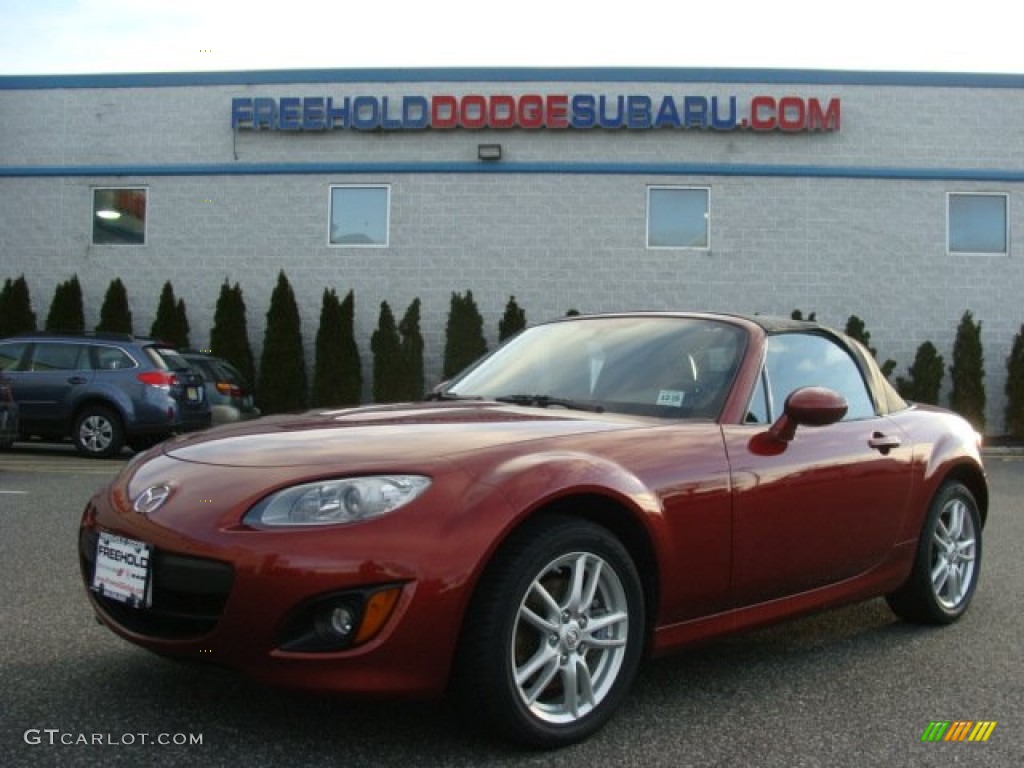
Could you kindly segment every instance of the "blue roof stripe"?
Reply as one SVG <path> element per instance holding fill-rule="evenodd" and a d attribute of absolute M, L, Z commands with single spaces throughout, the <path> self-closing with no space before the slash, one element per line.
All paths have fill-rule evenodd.
<path fill-rule="evenodd" d="M 259 175 L 359 175 L 440 174 L 544 174 L 755 177 L 836 178 L 893 180 L 935 180 L 1009 182 L 1024 182 L 1024 170 L 968 168 L 912 168 L 865 166 L 778 165 L 770 164 L 632 163 L 499 162 L 495 163 L 470 162 L 388 162 L 384 163 L 233 163 L 141 165 L 23 166 L 0 167 L 0 178 L 139 177 L 236 176 Z"/>
<path fill-rule="evenodd" d="M 885 72 L 830 70 L 710 68 L 425 68 L 309 69 L 242 71 L 0 76 L 0 90 L 32 90 L 98 88 L 131 88 L 305 84 L 468 82 L 510 83 L 515 82 L 621 82 L 844 85 L 991 88 L 1024 88 L 1024 75 L 1003 74 L 919 72 Z"/>

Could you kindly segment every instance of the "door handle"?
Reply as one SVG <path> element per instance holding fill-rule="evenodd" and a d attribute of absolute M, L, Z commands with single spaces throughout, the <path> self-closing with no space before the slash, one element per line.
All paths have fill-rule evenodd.
<path fill-rule="evenodd" d="M 895 435 L 889 435 L 879 432 L 875 432 L 869 440 L 868 445 L 873 449 L 877 450 L 884 455 L 887 455 L 890 450 L 897 448 L 901 445 L 901 439 Z"/>
<path fill-rule="evenodd" d="M 73 376 L 67 379 L 67 383 L 74 385 L 78 385 L 86 383 L 87 379 L 83 377 L 77 376 Z"/>

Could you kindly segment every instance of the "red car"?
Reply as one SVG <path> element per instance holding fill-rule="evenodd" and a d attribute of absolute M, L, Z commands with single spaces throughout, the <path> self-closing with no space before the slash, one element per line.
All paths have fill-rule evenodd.
<path fill-rule="evenodd" d="M 355 694 L 436 696 L 453 687 L 487 723 L 519 742 L 551 748 L 581 740 L 598 729 L 621 703 L 644 656 L 818 609 L 884 595 L 898 616 L 922 623 L 947 624 L 964 614 L 977 584 L 988 495 L 977 433 L 958 415 L 902 401 L 859 343 L 816 324 L 758 317 L 672 313 L 636 313 L 562 319 L 530 328 L 421 402 L 272 417 L 172 439 L 132 461 L 84 510 L 78 546 L 88 596 L 101 621 L 124 638 L 161 655 L 226 664 L 265 682 Z"/>

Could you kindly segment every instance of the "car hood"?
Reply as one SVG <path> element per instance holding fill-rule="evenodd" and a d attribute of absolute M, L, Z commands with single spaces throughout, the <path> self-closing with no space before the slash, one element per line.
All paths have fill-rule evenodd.
<path fill-rule="evenodd" d="M 269 417 L 186 435 L 163 444 L 163 454 L 178 460 L 220 466 L 257 467 L 314 466 L 336 464 L 341 460 L 369 465 L 385 462 L 391 465 L 405 465 L 532 440 L 644 427 L 646 420 L 612 414 L 597 414 L 551 408 L 547 409 L 519 407 L 493 403 L 439 402 L 370 407 Z"/>

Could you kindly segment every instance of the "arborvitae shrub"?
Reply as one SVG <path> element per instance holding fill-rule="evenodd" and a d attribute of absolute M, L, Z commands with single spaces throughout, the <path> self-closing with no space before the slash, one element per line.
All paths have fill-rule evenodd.
<path fill-rule="evenodd" d="M 1014 338 L 1011 351 L 1006 361 L 1007 375 L 1005 387 L 1006 400 L 1005 421 L 1006 432 L 1015 438 L 1024 439 L 1024 324 Z"/>
<path fill-rule="evenodd" d="M 188 327 L 185 312 L 184 303 L 176 300 L 171 282 L 167 281 L 162 288 L 155 317 L 150 330 L 150 336 L 165 342 L 179 349 L 188 347 Z"/>
<path fill-rule="evenodd" d="M 340 313 L 340 339 L 342 363 L 340 374 L 341 383 L 338 391 L 339 405 L 357 405 L 362 402 L 362 393 L 363 381 L 360 354 L 356 340 L 354 327 L 355 305 L 354 293 L 350 290 L 341 304 Z"/>
<path fill-rule="evenodd" d="M 870 353 L 877 361 L 877 350 L 870 343 L 871 335 L 866 329 L 865 322 L 855 315 L 851 315 L 847 322 L 845 329 L 846 334 L 852 338 L 860 342 Z M 896 367 L 897 363 L 893 359 L 888 359 L 879 365 L 883 375 L 887 378 L 892 374 Z"/>
<path fill-rule="evenodd" d="M 3 287 L 0 291 L 0 338 L 21 333 L 36 331 L 36 316 L 32 309 L 29 291 L 24 275 L 14 280 L 6 279 Z"/>
<path fill-rule="evenodd" d="M 132 334 L 133 330 L 132 315 L 128 301 L 126 289 L 120 278 L 114 278 L 108 287 L 100 312 L 100 320 L 95 330 L 101 332 Z"/>
<path fill-rule="evenodd" d="M 414 401 L 422 399 L 425 393 L 424 359 L 424 342 L 420 327 L 420 311 L 421 303 L 419 298 L 415 298 L 406 311 L 399 325 L 401 370 L 400 381 L 401 400 Z"/>
<path fill-rule="evenodd" d="M 313 383 L 312 406 L 333 406 L 358 404 L 361 397 L 361 378 L 360 363 L 354 337 L 353 321 L 354 309 L 353 295 L 351 290 L 344 303 L 340 302 L 334 289 L 324 289 L 321 315 L 316 340 L 316 357 Z"/>
<path fill-rule="evenodd" d="M 932 404 L 938 404 L 942 381 L 945 371 L 944 359 L 930 341 L 925 341 L 917 349 L 913 363 L 909 369 L 910 378 L 897 377 L 896 386 L 901 395 L 908 400 L 919 403 Z"/>
<path fill-rule="evenodd" d="M 156 313 L 150 329 L 150 336 L 157 339 L 167 340 L 169 335 L 173 333 L 175 309 L 175 299 L 172 284 L 168 280 L 163 286 L 159 298 Z"/>
<path fill-rule="evenodd" d="M 791 319 L 801 321 L 805 320 L 811 322 L 816 322 L 816 312 L 812 312 L 805 318 L 801 310 L 799 309 L 794 309 L 791 314 Z"/>
<path fill-rule="evenodd" d="M 381 304 L 377 328 L 371 336 L 371 349 L 373 360 L 372 394 L 374 402 L 379 403 L 398 402 L 402 400 L 402 387 L 400 382 L 402 374 L 402 364 L 401 343 L 393 312 L 384 300 Z"/>
<path fill-rule="evenodd" d="M 8 307 L 13 289 L 11 279 L 7 277 L 2 288 L 0 288 L 0 339 L 8 335 L 7 329 L 8 323 Z"/>
<path fill-rule="evenodd" d="M 976 323 L 970 311 L 965 311 L 958 327 L 953 349 L 953 362 L 950 368 L 951 382 L 950 407 L 969 421 L 980 432 L 984 432 L 986 421 L 985 415 L 986 397 L 984 386 L 984 361 L 980 321 Z"/>
<path fill-rule="evenodd" d="M 241 288 L 237 282 L 232 288 L 226 279 L 221 288 L 215 310 L 214 324 L 210 332 L 210 344 L 212 354 L 224 359 L 236 367 L 251 387 L 255 381 L 255 364 L 247 330 L 246 309 Z"/>
<path fill-rule="evenodd" d="M 257 390 L 257 399 L 264 413 L 270 414 L 301 410 L 308 406 L 308 386 L 301 327 L 301 321 L 294 293 L 283 270 L 279 274 L 266 317 L 266 325 Z"/>
<path fill-rule="evenodd" d="M 324 288 L 320 318 L 315 339 L 314 368 L 311 398 L 311 405 L 315 407 L 328 406 L 336 403 L 335 391 L 339 382 L 340 360 L 340 302 L 334 289 Z"/>
<path fill-rule="evenodd" d="M 62 332 L 81 332 L 85 330 L 84 311 L 81 287 L 76 274 L 71 279 L 56 286 L 53 299 L 46 320 L 45 329 L 49 331 Z"/>
<path fill-rule="evenodd" d="M 511 295 L 507 304 L 503 316 L 499 321 L 498 332 L 498 341 L 500 343 L 522 331 L 526 326 L 526 318 L 525 311 L 517 303 L 514 295 Z"/>
<path fill-rule="evenodd" d="M 451 378 L 488 352 L 483 332 L 483 320 L 472 295 L 472 291 L 467 291 L 465 297 L 453 292 L 446 329 L 446 342 L 443 363 L 443 375 L 445 379 Z"/>
<path fill-rule="evenodd" d="M 178 299 L 175 308 L 175 337 L 174 342 L 175 346 L 181 349 L 185 349 L 191 347 L 190 336 L 190 328 L 187 316 L 186 305 L 184 299 Z"/>

